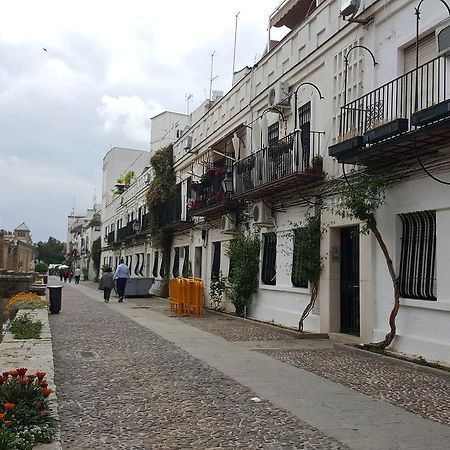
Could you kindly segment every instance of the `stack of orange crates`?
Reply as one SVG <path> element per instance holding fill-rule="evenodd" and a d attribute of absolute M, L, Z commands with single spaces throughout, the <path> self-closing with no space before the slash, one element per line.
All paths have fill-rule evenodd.
<path fill-rule="evenodd" d="M 203 314 L 203 299 L 204 295 L 203 290 L 203 280 L 196 278 L 173 278 L 169 280 L 169 294 L 171 305 L 171 310 L 175 312 L 177 315 L 192 316 L 199 316 Z"/>

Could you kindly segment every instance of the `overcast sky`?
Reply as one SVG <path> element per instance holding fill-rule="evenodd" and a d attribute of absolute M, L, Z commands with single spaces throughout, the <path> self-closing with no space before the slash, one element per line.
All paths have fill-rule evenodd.
<path fill-rule="evenodd" d="M 267 41 L 267 18 L 281 1 L 277 0 L 229 0 L 225 1 L 183 0 L 88 0 L 16 0 L 2 3 L 0 18 L 0 178 L 2 182 L 0 194 L 0 228 L 11 230 L 24 221 L 31 229 L 34 243 L 52 236 L 65 241 L 68 215 L 75 205 L 75 212 L 82 212 L 93 205 L 95 190 L 100 201 L 102 157 L 113 146 L 150 150 L 150 117 L 164 110 L 187 112 L 185 93 L 193 93 L 191 109 L 201 103 L 209 90 L 211 52 L 215 50 L 214 75 L 219 75 L 212 88 L 227 91 L 231 84 L 235 15 L 239 11 L 236 69 L 253 64 L 262 52 Z"/>

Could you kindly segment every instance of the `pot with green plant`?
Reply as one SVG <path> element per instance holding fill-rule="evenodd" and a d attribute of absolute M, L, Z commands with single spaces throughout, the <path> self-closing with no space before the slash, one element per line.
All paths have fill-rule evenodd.
<path fill-rule="evenodd" d="M 305 173 L 320 175 L 323 173 L 323 157 L 320 155 L 316 155 L 312 158 L 311 163 L 311 165 L 305 168 Z"/>

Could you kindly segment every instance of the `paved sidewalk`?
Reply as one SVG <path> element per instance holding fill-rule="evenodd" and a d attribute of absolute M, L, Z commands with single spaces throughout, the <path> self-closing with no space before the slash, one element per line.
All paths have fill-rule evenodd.
<path fill-rule="evenodd" d="M 63 448 L 191 448 L 195 449 L 218 448 L 295 448 L 414 449 L 445 449 L 450 441 L 450 428 L 425 419 L 384 402 L 362 394 L 336 383 L 253 350 L 255 346 L 261 349 L 299 349 L 314 345 L 323 349 L 331 348 L 328 341 L 313 343 L 290 338 L 256 342 L 252 347 L 248 342 L 229 341 L 133 302 L 103 304 L 100 293 L 82 284 L 65 288 L 61 315 L 50 318 L 54 340 L 56 381 L 59 391 Z M 259 404 L 251 400 L 255 395 L 263 399 Z"/>

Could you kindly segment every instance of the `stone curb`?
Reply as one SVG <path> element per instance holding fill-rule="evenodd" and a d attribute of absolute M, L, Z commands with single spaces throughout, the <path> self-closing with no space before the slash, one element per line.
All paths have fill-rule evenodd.
<path fill-rule="evenodd" d="M 45 444 L 34 447 L 37 450 L 62 450 L 59 423 L 58 404 L 54 379 L 54 370 L 52 341 L 47 309 L 27 309 L 18 311 L 17 315 L 29 314 L 34 321 L 38 320 L 42 322 L 43 326 L 41 334 L 41 339 L 33 339 L 23 340 L 14 338 L 11 332 L 7 331 L 4 336 L 3 340 L 0 344 L 0 367 L 6 370 L 13 370 L 19 367 L 26 367 L 31 372 L 42 370 L 46 372 L 46 377 L 53 392 L 49 399 L 49 405 L 52 415 L 58 422 L 57 430 L 55 440 L 49 444 Z"/>

